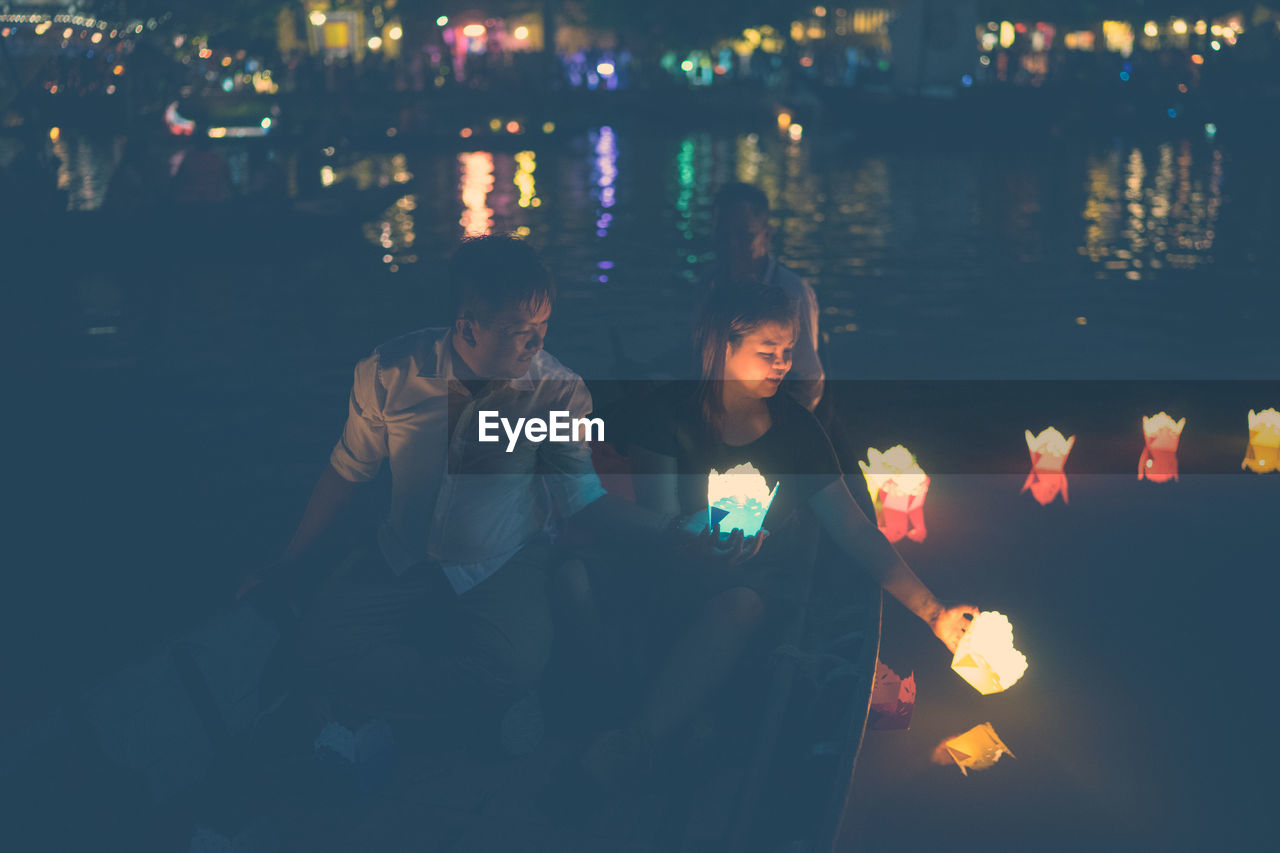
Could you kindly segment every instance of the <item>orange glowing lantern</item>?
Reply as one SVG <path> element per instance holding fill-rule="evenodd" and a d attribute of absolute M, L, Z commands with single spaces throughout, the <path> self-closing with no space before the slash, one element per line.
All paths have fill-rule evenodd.
<path fill-rule="evenodd" d="M 1064 503 L 1068 503 L 1067 479 L 1063 469 L 1067 458 L 1074 444 L 1075 436 L 1066 439 L 1055 427 L 1045 428 L 1037 437 L 1026 429 L 1025 436 L 1033 467 L 1021 491 L 1030 490 L 1034 498 L 1042 505 L 1050 504 L 1060 492 Z"/>
<path fill-rule="evenodd" d="M 901 444 L 882 453 L 874 448 L 868 448 L 868 461 L 859 463 L 874 503 L 878 528 L 893 543 L 905 537 L 917 542 L 923 541 L 927 534 L 923 512 L 930 479 L 920 467 L 915 457 Z"/>
<path fill-rule="evenodd" d="M 1181 433 L 1186 423 L 1185 417 L 1176 422 L 1164 411 L 1150 417 L 1143 416 L 1144 447 L 1139 461 L 1138 480 L 1147 479 L 1157 483 L 1178 479 L 1177 460 L 1177 451 Z"/>
<path fill-rule="evenodd" d="M 1250 409 L 1248 419 L 1250 436 L 1248 448 L 1242 466 L 1257 473 L 1264 473 L 1280 470 L 1280 413 L 1274 407 L 1257 413 Z"/>
<path fill-rule="evenodd" d="M 934 760 L 939 763 L 955 762 L 965 776 L 969 770 L 984 770 L 992 766 L 1005 754 L 1017 758 L 1001 740 L 990 723 L 986 722 L 963 733 L 944 740 L 935 750 Z"/>
<path fill-rule="evenodd" d="M 891 669 L 877 660 L 871 700 L 871 728 L 878 730 L 904 730 L 909 728 L 915 702 L 916 692 L 914 673 L 903 680 Z"/>
<path fill-rule="evenodd" d="M 754 536 L 760 531 L 770 506 L 777 492 L 779 483 L 770 491 L 762 474 L 749 463 L 742 463 L 721 474 L 713 469 L 710 473 L 708 482 L 709 528 L 719 522 L 722 538 L 736 529 L 741 529 L 746 537 Z"/>
<path fill-rule="evenodd" d="M 1027 658 L 1014 647 L 1012 627 L 1006 615 L 993 611 L 983 611 L 975 618 L 959 642 L 953 658 L 952 669 L 981 693 L 985 695 L 1006 690 L 1019 680 L 1027 668 Z"/>

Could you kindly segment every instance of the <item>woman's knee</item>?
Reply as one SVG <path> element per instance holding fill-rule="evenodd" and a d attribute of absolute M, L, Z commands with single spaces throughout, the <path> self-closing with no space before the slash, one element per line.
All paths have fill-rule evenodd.
<path fill-rule="evenodd" d="M 734 587 L 716 594 L 710 601 L 708 607 L 709 616 L 717 622 L 742 630 L 749 630 L 755 627 L 764 614 L 765 604 L 760 594 L 754 590 L 746 587 Z"/>

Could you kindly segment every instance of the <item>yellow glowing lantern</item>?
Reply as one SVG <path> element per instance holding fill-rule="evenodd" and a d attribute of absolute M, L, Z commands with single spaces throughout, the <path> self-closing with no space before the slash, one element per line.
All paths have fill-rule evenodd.
<path fill-rule="evenodd" d="M 974 619 L 958 644 L 953 658 L 952 669 L 983 695 L 1000 692 L 1009 688 L 1021 678 L 1027 667 L 1027 658 L 1014 647 L 1012 626 L 1006 615 L 993 611 L 983 611 Z"/>
<path fill-rule="evenodd" d="M 1068 502 L 1067 479 L 1063 469 L 1076 437 L 1065 438 L 1055 427 L 1045 428 L 1037 437 L 1026 429 L 1025 436 L 1033 467 L 1022 488 L 1023 492 L 1030 490 L 1037 501 L 1042 505 L 1050 504 L 1060 493 L 1064 503 Z"/>
<path fill-rule="evenodd" d="M 1186 423 L 1185 417 L 1175 422 L 1166 412 L 1160 412 L 1152 417 L 1143 416 L 1144 447 L 1139 461 L 1138 480 L 1147 479 L 1153 482 L 1164 482 L 1178 479 L 1177 460 L 1177 451 L 1181 433 Z"/>
<path fill-rule="evenodd" d="M 963 733 L 944 740 L 935 751 L 933 759 L 939 763 L 955 762 L 965 776 L 969 770 L 984 770 L 991 767 L 1005 754 L 1017 758 L 1001 740 L 990 723 L 986 722 Z"/>
<path fill-rule="evenodd" d="M 875 507 L 877 526 L 890 542 L 896 542 L 905 537 L 918 542 L 923 541 L 927 534 L 923 513 L 924 504 L 930 481 L 912 454 L 901 444 L 882 453 L 874 448 L 868 448 L 868 462 L 859 462 Z"/>
<path fill-rule="evenodd" d="M 749 463 L 742 463 L 721 474 L 713 469 L 710 473 L 708 483 L 708 526 L 720 525 L 722 538 L 736 529 L 742 530 L 744 536 L 750 537 L 759 532 L 778 489 L 777 483 L 771 492 L 762 474 Z"/>
<path fill-rule="evenodd" d="M 1241 468 L 1247 468 L 1257 473 L 1264 473 L 1280 470 L 1280 412 L 1273 407 L 1256 413 L 1251 409 L 1248 416 L 1250 438 L 1246 455 Z"/>

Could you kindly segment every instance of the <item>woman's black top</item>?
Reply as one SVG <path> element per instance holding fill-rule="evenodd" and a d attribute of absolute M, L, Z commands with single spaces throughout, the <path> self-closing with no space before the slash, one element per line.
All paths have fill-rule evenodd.
<path fill-rule="evenodd" d="M 741 567 L 737 583 L 773 595 L 790 595 L 812 561 L 819 529 L 807 504 L 811 496 L 842 476 L 839 463 L 827 435 L 813 415 L 789 395 L 780 392 L 767 400 L 772 426 L 749 445 L 731 446 L 705 428 L 696 392 L 696 383 L 678 383 L 655 394 L 633 433 L 633 443 L 659 455 L 673 457 L 677 463 L 679 506 L 684 515 L 707 510 L 708 475 L 713 469 L 721 473 L 747 461 L 761 473 L 769 487 L 780 486 L 763 523 L 770 535 L 758 555 Z"/>

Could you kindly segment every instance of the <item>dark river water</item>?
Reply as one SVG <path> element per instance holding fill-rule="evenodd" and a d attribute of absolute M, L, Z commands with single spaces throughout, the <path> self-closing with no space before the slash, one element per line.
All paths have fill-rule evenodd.
<path fill-rule="evenodd" d="M 1222 147 L 1205 138 L 991 143 L 931 139 L 896 148 L 816 136 L 794 143 L 764 134 L 597 129 L 571 138 L 532 136 L 527 149 L 357 152 L 341 146 L 317 158 L 277 152 L 288 196 L 271 215 L 247 195 L 172 246 L 155 226 L 108 220 L 101 208 L 120 142 L 64 135 L 54 144 L 71 212 L 57 225 L 69 234 L 123 234 L 117 241 L 47 242 L 36 273 L 6 283 L 31 318 L 15 335 L 27 352 L 8 420 L 18 433 L 15 591 L 6 615 L 4 679 L 20 688 L 17 717 L 36 712 L 228 603 L 238 577 L 288 534 L 344 420 L 352 365 L 381 340 L 443 319 L 440 262 L 463 234 L 514 230 L 542 249 L 562 289 L 547 348 L 590 381 L 611 375 L 613 330 L 630 358 L 653 358 L 680 343 L 709 254 L 710 203 L 717 186 L 735 179 L 759 184 L 774 202 L 777 252 L 814 285 L 822 310 L 829 376 L 844 380 L 1250 380 L 1237 408 L 1214 415 L 1231 430 L 1186 428 L 1182 445 L 1244 456 L 1246 409 L 1280 406 L 1278 349 L 1280 186 L 1271 150 Z M 1134 479 L 1141 436 L 1136 416 L 1078 411 L 1083 394 L 1038 412 L 1077 423 L 1079 455 L 1102 444 L 1133 460 L 1120 473 L 1100 464 L 1072 479 L 1069 505 L 1040 506 L 1021 493 L 1022 430 L 1051 424 L 1008 422 L 1011 462 L 986 471 L 946 445 L 911 447 L 936 474 L 928 499 L 929 539 L 900 550 L 937 593 L 1008 613 L 1031 668 L 1008 693 L 981 697 L 949 671 L 946 651 L 889 600 L 882 659 L 920 684 L 912 730 L 869 734 L 857 780 L 860 836 L 873 849 L 1146 849 L 1242 845 L 1274 829 L 1274 669 L 1280 476 L 1193 472 L 1164 485 Z M 969 777 L 928 760 L 939 739 L 989 720 L 1017 757 Z M 247 149 L 226 148 L 237 193 L 247 193 L 258 167 Z"/>

